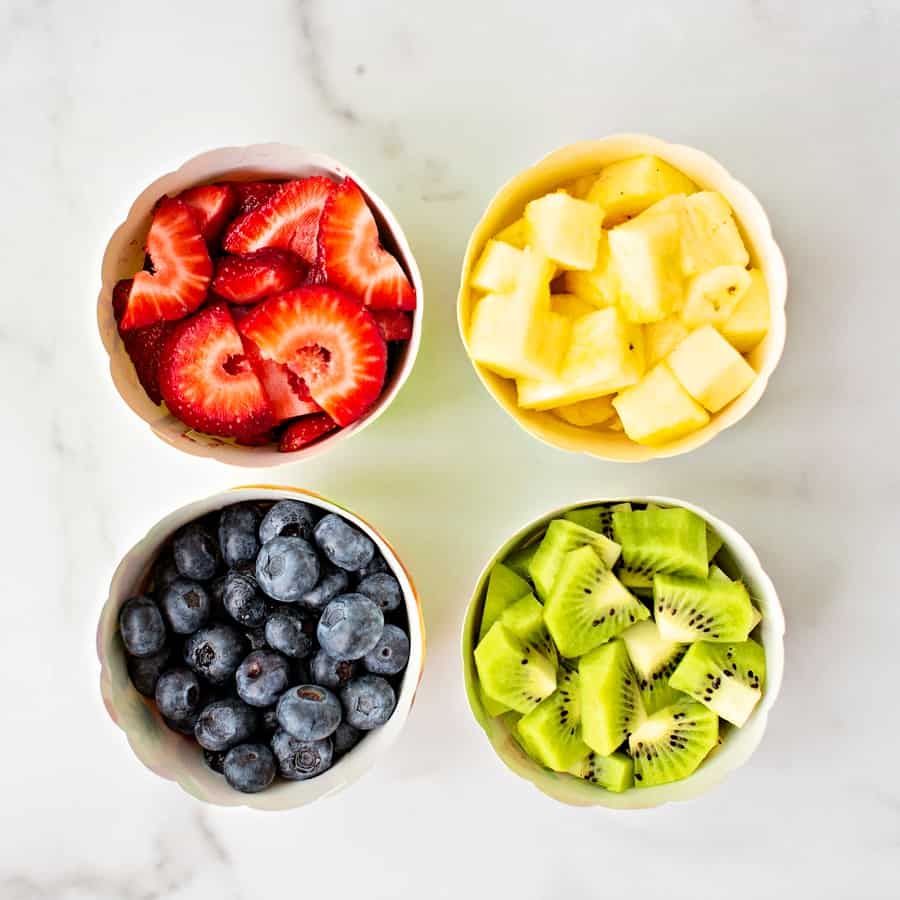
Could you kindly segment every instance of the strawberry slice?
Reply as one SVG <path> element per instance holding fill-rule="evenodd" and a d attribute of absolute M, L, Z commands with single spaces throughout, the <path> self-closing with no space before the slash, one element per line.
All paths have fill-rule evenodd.
<path fill-rule="evenodd" d="M 247 355 L 226 303 L 215 303 L 176 325 L 164 346 L 159 375 L 161 393 L 170 411 L 191 428 L 212 435 L 249 439 L 271 428 L 275 423 L 271 405 Z"/>
<path fill-rule="evenodd" d="M 401 310 L 376 310 L 371 310 L 373 317 L 379 326 L 386 341 L 395 341 L 408 340 L 412 334 L 412 319 L 409 314 Z"/>
<path fill-rule="evenodd" d="M 162 404 L 158 375 L 160 359 L 165 341 L 174 326 L 170 323 L 159 322 L 149 326 L 128 330 L 118 329 L 127 353 L 132 361 L 139 381 L 150 399 L 156 404 Z M 132 278 L 118 282 L 114 287 L 112 301 L 114 315 L 118 324 L 124 314 L 132 284 Z"/>
<path fill-rule="evenodd" d="M 282 187 L 283 182 L 267 181 L 256 181 L 252 182 L 237 182 L 232 184 L 238 199 L 236 216 L 242 215 L 260 206 Z"/>
<path fill-rule="evenodd" d="M 292 452 L 300 449 L 312 443 L 327 434 L 338 428 L 337 424 L 325 413 L 303 417 L 288 425 L 280 440 L 278 448 L 280 452 Z"/>
<path fill-rule="evenodd" d="M 286 366 L 273 360 L 263 358 L 255 344 L 245 338 L 244 343 L 245 351 L 259 378 L 272 407 L 276 419 L 279 423 L 284 420 L 321 412 L 321 407 L 314 401 L 304 380 Z"/>
<path fill-rule="evenodd" d="M 324 205 L 334 188 L 334 183 L 325 176 L 313 176 L 303 179 L 286 182 L 268 199 L 256 208 L 234 220 L 225 233 L 222 246 L 228 253 L 243 254 L 266 247 L 276 247 L 292 250 L 311 265 L 316 261 L 319 223 Z"/>
<path fill-rule="evenodd" d="M 307 266 L 299 256 L 288 250 L 273 248 L 265 248 L 240 256 L 227 256 L 218 260 L 211 286 L 212 291 L 232 303 L 241 304 L 253 303 L 264 297 L 283 292 L 301 284 L 305 278 Z"/>
<path fill-rule="evenodd" d="M 357 297 L 367 306 L 378 309 L 398 309 L 411 310 L 416 308 L 416 294 L 399 262 L 380 245 L 377 223 L 358 186 L 349 177 L 334 190 L 325 207 L 319 229 L 317 267 L 323 272 L 327 282 Z"/>
<path fill-rule="evenodd" d="M 144 247 L 150 258 L 153 272 L 142 270 L 135 275 L 120 326 L 124 331 L 160 322 L 182 318 L 195 310 L 204 302 L 212 272 L 212 265 L 208 251 L 194 216 L 189 207 L 181 201 L 164 197 L 157 206 Z"/>
<path fill-rule="evenodd" d="M 263 357 L 286 365 L 305 381 L 314 400 L 341 426 L 349 425 L 365 413 L 379 397 L 385 380 L 387 359 L 385 342 L 371 314 L 353 298 L 328 286 L 303 287 L 263 301 L 238 324 L 241 333 L 256 345 Z"/>
<path fill-rule="evenodd" d="M 233 187 L 228 184 L 213 184 L 194 187 L 181 192 L 176 198 L 186 204 L 194 214 L 204 239 L 209 245 L 216 241 L 237 207 L 238 199 Z"/>

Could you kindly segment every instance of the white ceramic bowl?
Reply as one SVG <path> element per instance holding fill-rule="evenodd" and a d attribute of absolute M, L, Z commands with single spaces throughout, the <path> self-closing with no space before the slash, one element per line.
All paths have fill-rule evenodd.
<path fill-rule="evenodd" d="M 780 691 L 784 662 L 784 616 L 775 588 L 749 543 L 732 527 L 698 506 L 679 499 L 652 497 L 602 498 L 570 504 L 553 511 L 521 528 L 494 553 L 480 575 L 464 619 L 461 644 L 466 693 L 471 710 L 501 761 L 516 774 L 529 781 L 544 793 L 564 803 L 581 806 L 600 806 L 615 809 L 638 809 L 658 806 L 668 802 L 692 799 L 708 791 L 748 760 L 762 739 L 769 713 Z M 485 590 L 491 568 L 527 538 L 544 529 L 551 520 L 574 508 L 625 502 L 654 503 L 660 506 L 680 506 L 694 511 L 710 524 L 721 537 L 762 616 L 762 621 L 754 635 L 766 650 L 766 681 L 761 699 L 745 725 L 739 729 L 727 725 L 723 741 L 692 775 L 682 781 L 646 788 L 634 788 L 622 793 L 610 792 L 576 777 L 547 770 L 528 757 L 514 737 L 502 717 L 492 718 L 482 708 L 473 652 L 477 639 Z"/>
<path fill-rule="evenodd" d="M 759 401 L 783 351 L 786 334 L 787 275 L 783 256 L 774 239 L 766 212 L 752 193 L 720 164 L 702 151 L 642 134 L 619 134 L 563 147 L 512 178 L 496 193 L 471 235 L 464 258 L 457 306 L 460 334 L 466 347 L 473 300 L 468 284 L 471 271 L 489 238 L 520 217 L 526 203 L 579 177 L 593 173 L 612 162 L 643 154 L 655 154 L 688 175 L 699 187 L 718 191 L 729 201 L 754 265 L 761 269 L 767 283 L 771 308 L 771 324 L 767 336 L 747 357 L 758 375 L 747 391 L 711 418 L 706 426 L 679 439 L 655 448 L 636 444 L 624 434 L 605 429 L 578 428 L 549 413 L 518 408 L 515 384 L 472 361 L 478 376 L 492 397 L 525 431 L 551 446 L 608 460 L 634 462 L 677 455 L 696 449 L 747 415 Z"/>
<path fill-rule="evenodd" d="M 374 527 L 347 509 L 313 493 L 296 488 L 251 486 L 236 488 L 186 505 L 163 518 L 125 555 L 113 575 L 108 598 L 101 613 L 97 634 L 97 650 L 101 666 L 100 685 L 103 700 L 113 721 L 121 728 L 136 756 L 147 768 L 166 779 L 177 782 L 186 792 L 203 801 L 222 806 L 243 806 L 264 810 L 285 810 L 303 806 L 323 797 L 333 795 L 360 777 L 395 743 L 408 717 L 424 667 L 425 635 L 420 602 L 409 573 L 390 544 Z M 279 779 L 263 793 L 243 794 L 230 788 L 223 778 L 206 767 L 199 745 L 166 727 L 154 703 L 137 692 L 129 678 L 124 650 L 118 631 L 118 612 L 124 601 L 138 592 L 162 547 L 178 528 L 194 519 L 234 503 L 251 500 L 277 501 L 283 499 L 300 499 L 347 519 L 371 537 L 401 584 L 409 624 L 410 656 L 393 715 L 385 725 L 369 733 L 359 744 L 321 775 L 310 780 L 294 782 Z"/>
<path fill-rule="evenodd" d="M 124 222 L 115 231 L 106 248 L 102 265 L 102 284 L 96 308 L 99 334 L 109 358 L 109 368 L 115 387 L 124 401 L 160 438 L 183 452 L 233 465 L 252 467 L 271 467 L 304 460 L 320 454 L 371 424 L 391 403 L 412 371 L 421 339 L 424 293 L 421 275 L 402 228 L 387 205 L 354 173 L 333 158 L 289 145 L 272 143 L 212 150 L 188 160 L 180 168 L 155 180 L 136 198 Z M 413 332 L 378 401 L 363 418 L 302 450 L 282 454 L 273 446 L 249 447 L 194 431 L 149 398 L 141 386 L 117 330 L 111 306 L 112 291 L 117 281 L 130 277 L 143 266 L 143 245 L 151 221 L 154 204 L 165 194 L 173 195 L 191 186 L 223 180 L 246 180 L 295 178 L 318 174 L 352 178 L 364 193 L 391 250 L 395 252 L 410 277 L 417 294 L 417 306 L 413 319 Z"/>

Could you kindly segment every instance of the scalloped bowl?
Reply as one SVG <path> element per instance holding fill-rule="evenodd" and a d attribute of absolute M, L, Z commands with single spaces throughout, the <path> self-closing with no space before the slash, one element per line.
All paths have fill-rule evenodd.
<path fill-rule="evenodd" d="M 97 319 L 100 336 L 109 359 L 109 368 L 115 388 L 124 401 L 150 428 L 155 435 L 185 453 L 243 467 L 271 467 L 310 459 L 362 430 L 380 416 L 392 402 L 412 371 L 421 340 L 424 292 L 421 275 L 402 228 L 388 206 L 353 172 L 333 158 L 290 145 L 272 143 L 212 150 L 187 160 L 180 168 L 155 180 L 136 198 L 124 222 L 115 231 L 106 248 L 102 264 L 102 284 L 97 305 Z M 389 247 L 397 256 L 409 276 L 418 296 L 412 335 L 395 364 L 382 393 L 375 405 L 360 420 L 297 452 L 281 453 L 272 445 L 253 447 L 193 431 L 161 406 L 154 404 L 143 390 L 117 330 L 111 305 L 112 289 L 119 279 L 131 277 L 143 264 L 143 245 L 151 220 L 154 205 L 163 194 L 174 194 L 196 185 L 227 179 L 236 181 L 303 177 L 317 174 L 352 178 L 364 193 Z"/>
<path fill-rule="evenodd" d="M 243 806 L 263 810 L 284 810 L 297 808 L 340 791 L 365 773 L 397 740 L 408 717 L 424 667 L 425 637 L 421 605 L 410 575 L 390 544 L 374 527 L 350 511 L 314 493 L 295 488 L 260 486 L 235 488 L 189 504 L 165 516 L 124 557 L 113 575 L 107 600 L 100 615 L 97 633 L 97 651 L 101 666 L 100 685 L 103 700 L 111 718 L 124 733 L 133 752 L 146 767 L 164 779 L 176 782 L 188 793 L 202 801 L 221 806 Z M 410 657 L 393 715 L 385 725 L 369 733 L 359 744 L 321 775 L 305 781 L 293 782 L 279 779 L 267 790 L 254 794 L 243 794 L 230 788 L 223 778 L 206 767 L 199 745 L 167 728 L 153 702 L 139 694 L 130 681 L 117 623 L 120 606 L 140 587 L 164 543 L 185 523 L 228 505 L 247 500 L 276 500 L 300 499 L 347 519 L 371 537 L 401 584 L 409 625 Z"/>
<path fill-rule="evenodd" d="M 471 711 L 501 761 L 517 775 L 533 784 L 538 790 L 563 803 L 580 806 L 600 806 L 612 809 L 639 809 L 659 806 L 667 802 L 689 800 L 709 791 L 748 760 L 762 739 L 769 713 L 780 691 L 784 664 L 784 616 L 775 588 L 749 543 L 732 527 L 698 506 L 679 499 L 652 496 L 591 499 L 561 507 L 524 526 L 495 552 L 481 573 L 466 612 L 461 636 L 462 658 L 466 693 Z M 698 514 L 714 528 L 723 540 L 762 615 L 759 640 L 766 650 L 767 675 L 762 697 L 745 725 L 740 729 L 729 726 L 720 745 L 691 776 L 678 782 L 646 788 L 634 788 L 622 793 L 610 792 L 576 777 L 547 770 L 528 757 L 512 734 L 503 717 L 491 718 L 484 710 L 481 702 L 473 652 L 477 641 L 485 590 L 491 569 L 526 538 L 545 528 L 549 521 L 574 508 L 622 502 L 646 503 L 687 508 Z"/>
<path fill-rule="evenodd" d="M 642 154 L 657 155 L 688 175 L 700 188 L 720 191 L 730 204 L 754 265 L 762 269 L 768 288 L 771 307 L 771 325 L 767 336 L 747 357 L 758 375 L 747 391 L 711 418 L 706 427 L 659 447 L 641 446 L 623 434 L 606 429 L 587 429 L 570 425 L 550 413 L 518 408 L 515 384 L 472 361 L 479 378 L 494 400 L 528 433 L 551 446 L 612 461 L 638 462 L 685 453 L 704 445 L 723 430 L 737 423 L 758 403 L 782 355 L 786 334 L 785 306 L 787 293 L 787 275 L 784 260 L 762 206 L 752 193 L 715 160 L 697 149 L 638 134 L 620 134 L 563 147 L 509 180 L 494 197 L 470 237 L 464 259 L 457 304 L 458 326 L 468 353 L 467 334 L 474 300 L 468 286 L 470 274 L 488 239 L 520 217 L 526 203 L 581 176 L 590 174 L 613 162 Z"/>

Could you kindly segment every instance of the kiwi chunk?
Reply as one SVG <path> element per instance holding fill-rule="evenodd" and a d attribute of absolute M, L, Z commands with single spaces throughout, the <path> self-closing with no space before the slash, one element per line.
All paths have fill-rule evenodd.
<path fill-rule="evenodd" d="M 634 779 L 637 787 L 646 787 L 677 781 L 693 773 L 718 741 L 718 716 L 702 704 L 692 701 L 681 701 L 662 709 L 647 718 L 634 730 L 629 739 L 629 749 L 634 762 Z"/>
<path fill-rule="evenodd" d="M 552 770 L 563 772 L 567 771 L 590 752 L 581 735 L 581 710 L 580 691 L 577 672 L 565 672 L 560 675 L 557 690 L 517 722 L 517 729 L 523 740 L 523 746 L 528 747 L 535 759 Z"/>
<path fill-rule="evenodd" d="M 544 622 L 544 608 L 533 595 L 530 591 L 526 596 L 522 597 L 504 610 L 499 620 L 519 638 L 532 646 L 540 653 L 548 658 L 555 664 L 557 660 L 557 650 Z"/>
<path fill-rule="evenodd" d="M 739 642 L 747 639 L 753 619 L 753 608 L 743 583 L 663 574 L 654 576 L 654 617 L 662 637 L 673 642 L 692 643 L 698 641 Z"/>
<path fill-rule="evenodd" d="M 716 564 L 710 564 L 709 576 L 710 580 L 729 581 L 733 580 Z M 762 620 L 762 614 L 756 606 L 752 604 L 752 616 L 749 630 L 751 633 Z"/>
<path fill-rule="evenodd" d="M 518 712 L 527 713 L 556 689 L 556 667 L 553 663 L 515 635 L 500 622 L 496 622 L 479 643 L 474 653 L 475 661 L 481 685 L 488 696 Z"/>
<path fill-rule="evenodd" d="M 613 513 L 613 529 L 615 540 L 622 546 L 622 562 L 625 572 L 620 572 L 623 582 L 635 587 L 648 586 L 653 575 L 660 572 L 706 577 L 708 570 L 705 520 L 688 510 L 680 508 L 648 509 L 634 511 L 619 510 Z M 634 580 L 642 577 L 649 580 L 640 583 Z"/>
<path fill-rule="evenodd" d="M 540 541 L 534 541 L 528 545 L 517 549 L 508 554 L 504 562 L 506 566 L 523 579 L 530 579 L 531 577 L 529 568 L 532 560 L 539 546 Z"/>
<path fill-rule="evenodd" d="M 490 573 L 487 590 L 483 607 L 482 618 L 479 633 L 479 640 L 483 637 L 505 609 L 521 598 L 531 593 L 531 588 L 529 584 L 511 569 L 502 563 L 497 563 Z"/>
<path fill-rule="evenodd" d="M 582 736 L 587 745 L 603 757 L 612 754 L 645 717 L 637 677 L 630 660 L 624 642 L 620 639 L 615 639 L 582 657 L 579 663 L 582 705 Z"/>
<path fill-rule="evenodd" d="M 608 756 L 601 756 L 592 750 L 567 769 L 569 773 L 613 792 L 622 792 L 634 786 L 633 768 L 633 760 L 626 754 L 619 751 Z"/>
<path fill-rule="evenodd" d="M 649 619 L 632 626 L 623 633 L 622 637 L 638 678 L 643 704 L 647 713 L 652 713 L 673 703 L 681 697 L 678 691 L 669 684 L 669 679 L 687 650 L 686 645 L 664 639 L 660 634 L 655 622 Z"/>
<path fill-rule="evenodd" d="M 743 642 L 732 644 L 701 642 L 692 645 L 671 676 L 670 683 L 672 687 L 689 695 L 729 722 L 739 727 L 744 725 L 761 697 L 766 673 L 765 651 L 761 645 L 751 639 Z"/>
<path fill-rule="evenodd" d="M 609 539 L 596 532 L 564 519 L 554 519 L 550 524 L 529 566 L 529 570 L 538 595 L 545 603 L 549 596 L 560 569 L 567 554 L 584 546 L 593 547 L 606 568 L 611 568 L 618 558 L 620 550 L 619 546 Z"/>
<path fill-rule="evenodd" d="M 585 546 L 566 554 L 550 595 L 544 608 L 544 620 L 560 653 L 569 658 L 577 657 L 599 646 L 640 620 L 647 619 L 650 614 L 646 607 L 626 589 L 600 558 L 592 546 Z"/>
<path fill-rule="evenodd" d="M 612 521 L 613 512 L 617 510 L 631 510 L 631 503 L 622 503 L 609 506 L 600 506 L 584 507 L 571 510 L 565 513 L 563 518 L 595 532 L 600 533 L 613 540 Z"/>
<path fill-rule="evenodd" d="M 713 528 L 706 523 L 707 547 L 707 558 L 710 563 L 723 546 L 724 541 Z"/>

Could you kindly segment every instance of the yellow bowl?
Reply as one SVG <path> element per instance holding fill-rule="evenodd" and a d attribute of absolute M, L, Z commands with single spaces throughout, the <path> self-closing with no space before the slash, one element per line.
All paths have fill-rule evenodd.
<path fill-rule="evenodd" d="M 761 268 L 767 284 L 771 307 L 771 324 L 767 336 L 747 357 L 758 375 L 747 391 L 713 417 L 705 427 L 665 445 L 650 447 L 637 444 L 623 434 L 606 429 L 581 428 L 568 424 L 551 413 L 522 409 L 517 406 L 515 382 L 497 375 L 473 361 L 476 372 L 491 396 L 527 433 L 552 446 L 613 461 L 636 462 L 682 454 L 702 446 L 726 428 L 740 421 L 759 401 L 782 354 L 786 335 L 785 305 L 787 292 L 787 275 L 783 256 L 772 234 L 770 223 L 759 201 L 719 163 L 697 149 L 638 134 L 621 134 L 562 147 L 506 183 L 491 201 L 472 234 L 464 257 L 457 307 L 459 330 L 466 349 L 473 298 L 468 285 L 471 270 L 486 244 L 498 231 L 520 218 L 526 203 L 579 177 L 594 173 L 607 164 L 641 154 L 652 154 L 662 158 L 689 176 L 701 188 L 719 191 L 730 203 L 754 266 Z"/>

